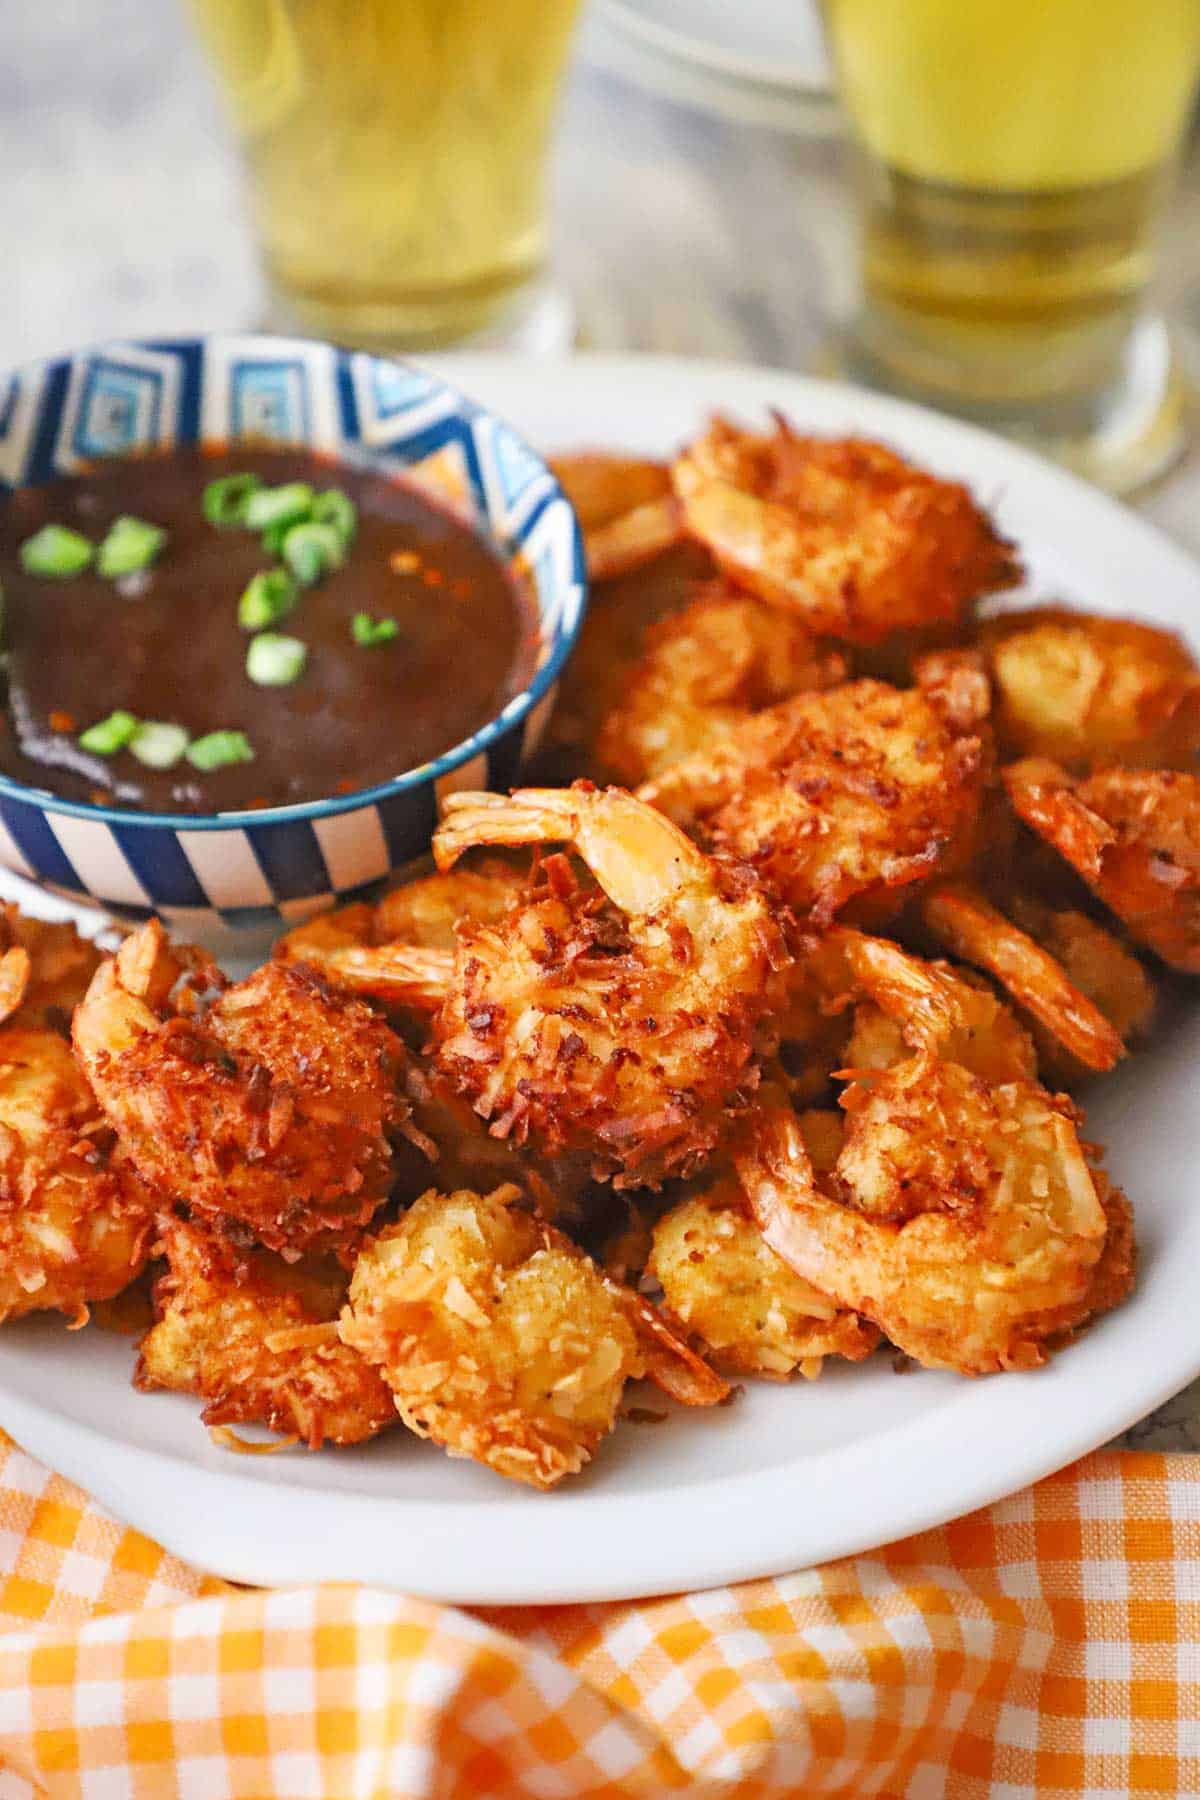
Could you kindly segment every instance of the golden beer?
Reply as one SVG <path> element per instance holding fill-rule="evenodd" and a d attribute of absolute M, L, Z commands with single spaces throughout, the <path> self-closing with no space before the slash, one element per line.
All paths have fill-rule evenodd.
<path fill-rule="evenodd" d="M 437 345 L 497 330 L 517 320 L 545 261 L 544 175 L 548 133 L 579 0 L 191 0 L 200 30 L 227 92 L 248 164 L 250 190 L 277 321 L 342 341 L 381 347 Z"/>
<path fill-rule="evenodd" d="M 863 310 L 856 341 L 869 377 L 1049 443 L 1070 456 L 1070 440 L 1096 446 L 1095 472 L 1125 486 L 1163 456 L 1171 430 L 1169 360 L 1161 324 L 1142 312 L 1168 176 L 1184 129 L 1200 63 L 1200 0 L 824 0 L 841 93 L 860 152 Z"/>

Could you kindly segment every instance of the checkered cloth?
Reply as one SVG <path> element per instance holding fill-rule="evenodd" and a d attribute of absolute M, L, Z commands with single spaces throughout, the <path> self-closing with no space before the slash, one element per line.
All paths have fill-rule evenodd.
<path fill-rule="evenodd" d="M 1046 1800 L 1200 1793 L 1200 1458 L 1101 1454 L 1002 1504 L 882 1551 L 772 1581 L 645 1603 L 468 1613 L 345 1585 L 273 1592 L 239 1591 L 181 1565 L 0 1437 L 0 1800 L 84 1795 L 87 1800 L 425 1800 L 654 1800 L 678 1791 L 693 1800 L 774 1800 L 797 1796 Z"/>

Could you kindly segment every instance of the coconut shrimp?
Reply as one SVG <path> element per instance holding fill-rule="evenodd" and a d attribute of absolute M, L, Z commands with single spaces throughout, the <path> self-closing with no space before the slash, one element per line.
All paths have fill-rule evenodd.
<path fill-rule="evenodd" d="M 391 1394 L 375 1369 L 339 1338 L 337 1321 L 348 1290 L 348 1275 L 330 1258 L 289 1263 L 263 1248 L 241 1246 L 212 1225 L 167 1215 L 160 1220 L 157 1253 L 166 1258 L 166 1270 L 154 1285 L 155 1322 L 142 1341 L 134 1385 L 144 1390 L 164 1389 L 198 1395 L 206 1401 L 203 1423 L 215 1428 L 256 1423 L 317 1450 L 325 1443 L 343 1445 L 361 1442 L 398 1421 Z"/>
<path fill-rule="evenodd" d="M 772 604 L 795 612 L 812 630 L 869 647 L 903 631 L 933 626 L 956 627 L 976 597 L 1015 584 L 1021 571 L 1012 546 L 1000 536 L 964 486 L 927 475 L 882 445 L 854 439 L 826 440 L 800 436 L 777 414 L 772 434 L 752 435 L 719 418 L 674 462 L 672 474 L 688 530 L 707 547 L 730 578 Z"/>
<path fill-rule="evenodd" d="M 660 813 L 620 790 L 577 785 L 569 790 L 521 790 L 508 799 L 492 794 L 453 794 L 433 846 L 438 864 L 447 869 L 467 850 L 483 844 L 567 843 L 586 864 L 601 893 L 573 885 L 563 858 L 551 863 L 545 891 L 496 925 L 461 927 L 452 987 L 434 1028 L 437 1060 L 497 1132 L 550 1151 L 585 1149 L 599 1175 L 615 1177 L 618 1186 L 652 1184 L 696 1168 L 722 1135 L 728 1113 L 756 1083 L 758 1040 L 789 955 L 764 895 L 750 878 L 706 856 Z"/>
<path fill-rule="evenodd" d="M 1127 1049 L 1147 1038 L 1157 1005 L 1156 985 L 1140 960 L 1113 932 L 1086 913 L 1072 907 L 1053 905 L 1033 895 L 1010 891 L 1003 895 L 1003 911 L 1057 962 L 1073 985 L 1102 1013 Z M 1043 1079 L 1050 1083 L 1070 1085 L 1088 1077 L 1091 1069 L 1071 1053 L 1059 1036 L 1030 1012 L 1022 1014 L 1034 1038 Z"/>
<path fill-rule="evenodd" d="M 797 1371 L 808 1380 L 820 1375 L 824 1357 L 836 1355 L 852 1361 L 863 1360 L 879 1343 L 878 1329 L 841 1308 L 797 1274 L 773 1252 L 744 1208 L 737 1182 L 727 1179 L 673 1207 L 655 1226 L 648 1272 L 659 1282 L 669 1312 L 698 1337 L 716 1365 L 727 1372 L 784 1380 Z"/>
<path fill-rule="evenodd" d="M 1178 634 L 1130 620 L 1114 619 L 1055 606 L 1008 612 L 986 621 L 978 635 L 995 686 L 997 735 L 1004 755 L 1044 756 L 1082 773 L 1103 765 L 1186 768 L 1192 766 L 1200 746 L 1200 670 Z"/>
<path fill-rule="evenodd" d="M 640 796 L 682 825 L 702 830 L 716 848 L 750 864 L 770 891 L 810 923 L 821 926 L 852 905 L 858 917 L 878 922 L 900 907 L 911 884 L 957 866 L 970 856 L 981 805 L 987 754 L 982 737 L 945 718 L 926 694 L 864 679 L 818 694 L 802 694 L 738 724 L 722 741 L 674 765 L 639 789 Z"/>
<path fill-rule="evenodd" d="M 401 1043 L 369 1006 L 334 994 L 309 970 L 272 962 L 218 995 L 202 1014 L 186 1004 L 188 990 L 177 986 L 182 969 L 154 921 L 125 941 L 116 957 L 101 966 L 74 1017 L 74 1043 L 99 1103 L 145 1181 L 203 1214 L 226 1214 L 243 1222 L 265 1246 L 289 1254 L 344 1241 L 369 1219 L 388 1191 L 391 1171 L 390 1129 L 402 1127 L 407 1113 L 395 1090 L 404 1055 Z"/>
<path fill-rule="evenodd" d="M 581 1250 L 516 1206 L 521 1192 L 512 1185 L 489 1194 L 428 1192 L 366 1249 L 355 1265 L 341 1337 L 381 1370 L 407 1426 L 455 1454 L 479 1461 L 511 1478 L 545 1490 L 582 1468 L 614 1425 L 626 1381 L 659 1371 L 672 1334 L 666 1321 L 652 1318 L 654 1308 L 609 1280 Z M 673 1391 L 713 1405 L 728 1394 L 727 1386 L 681 1345 L 674 1346 L 686 1378 Z"/>
<path fill-rule="evenodd" d="M 14 904 L 0 905 L 0 1020 L 15 1018 L 27 1026 L 46 1025 L 66 1033 L 73 1009 L 84 994 L 102 954 L 68 922 L 53 922 L 23 915 Z"/>
<path fill-rule="evenodd" d="M 550 466 L 575 509 L 583 535 L 589 575 L 595 582 L 630 572 L 669 549 L 682 536 L 682 521 L 666 464 L 596 452 L 584 452 L 548 459 Z"/>
<path fill-rule="evenodd" d="M 834 686 L 846 678 L 845 658 L 817 641 L 801 621 L 718 583 L 678 612 L 647 629 L 639 662 L 629 671 L 620 697 L 605 717 L 597 739 L 597 760 L 615 780 L 632 787 L 730 732 L 744 718 L 794 694 Z"/>
<path fill-rule="evenodd" d="M 1135 938 L 1171 966 L 1188 973 L 1200 973 L 1200 778 L 1179 771 L 1110 769 L 1076 780 L 1057 764 L 1034 757 L 1009 766 L 1003 776 L 1012 804 L 1021 818 L 1068 862 Z"/>
<path fill-rule="evenodd" d="M 11 1022 L 0 1031 L 0 1320 L 39 1310 L 57 1310 L 82 1323 L 90 1303 L 112 1298 L 138 1276 L 146 1261 L 152 1229 L 152 1200 L 127 1162 L 114 1150 L 113 1139 L 65 1039 L 56 1030 Z"/>

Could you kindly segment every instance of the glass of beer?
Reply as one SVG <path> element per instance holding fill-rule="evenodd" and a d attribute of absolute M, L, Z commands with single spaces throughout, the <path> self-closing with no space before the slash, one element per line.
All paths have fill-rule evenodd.
<path fill-rule="evenodd" d="M 1157 231 L 1200 73 L 1200 0 L 824 0 L 825 19 L 858 164 L 861 308 L 844 344 L 843 362 L 867 382 L 959 413 L 1032 443 L 1115 490 L 1127 490 L 1160 471 L 1182 444 L 1183 397 L 1169 332 L 1152 303 Z"/>
<path fill-rule="evenodd" d="M 579 0 L 190 0 L 201 34 L 221 79 L 242 144 L 269 289 L 271 325 L 381 350 L 430 348 L 462 341 L 553 349 L 569 337 L 569 307 L 545 279 L 546 227 L 545 177 L 549 133 Z"/>

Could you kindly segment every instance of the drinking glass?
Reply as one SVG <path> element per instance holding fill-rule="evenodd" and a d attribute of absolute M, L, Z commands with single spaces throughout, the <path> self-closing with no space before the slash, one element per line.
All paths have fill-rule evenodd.
<path fill-rule="evenodd" d="M 1158 230 L 1200 71 L 1200 2 L 1194 0 L 824 0 L 825 20 L 857 162 L 861 306 L 842 346 L 846 365 L 869 383 L 957 412 L 1032 443 L 1115 490 L 1127 490 L 1162 469 L 1182 443 L 1182 385 L 1165 322 L 1152 304 Z"/>
<path fill-rule="evenodd" d="M 227 98 L 240 136 L 269 291 L 271 324 L 374 349 L 429 348 L 465 340 L 552 349 L 569 337 L 569 307 L 545 277 L 546 237 L 545 170 L 549 133 L 579 0 L 191 0 L 192 9 Z"/>

